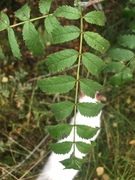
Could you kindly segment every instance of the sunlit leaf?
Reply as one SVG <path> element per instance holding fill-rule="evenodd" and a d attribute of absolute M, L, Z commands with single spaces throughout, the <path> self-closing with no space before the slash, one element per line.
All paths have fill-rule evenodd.
<path fill-rule="evenodd" d="M 97 33 L 93 32 L 85 32 L 84 34 L 84 38 L 87 44 L 94 49 L 102 53 L 105 53 L 108 49 L 110 46 L 109 41 L 108 41 L 101 36 Z"/>
<path fill-rule="evenodd" d="M 54 113 L 57 121 L 62 120 L 68 117 L 71 113 L 73 109 L 74 103 L 73 103 L 69 101 L 63 101 L 65 102 L 55 103 L 50 105 L 50 107 Z"/>
<path fill-rule="evenodd" d="M 64 154 L 68 153 L 71 149 L 72 145 L 72 142 L 70 142 L 66 141 L 66 142 L 51 144 L 50 145 L 51 149 L 57 154 Z"/>
<path fill-rule="evenodd" d="M 119 72 L 126 66 L 120 62 L 111 62 L 109 63 L 108 63 L 104 70 L 104 72 Z"/>
<path fill-rule="evenodd" d="M 92 24 L 95 24 L 100 26 L 104 26 L 105 24 L 106 19 L 104 13 L 101 11 L 94 11 L 90 12 L 86 14 L 85 13 L 84 19 L 88 22 Z"/>
<path fill-rule="evenodd" d="M 54 138 L 58 140 L 66 138 L 70 133 L 72 129 L 72 125 L 68 124 L 61 124 L 57 125 L 49 126 L 46 127 L 53 139 Z"/>
<path fill-rule="evenodd" d="M 93 74 L 94 75 L 99 75 L 99 74 L 104 68 L 106 66 L 102 59 L 95 55 L 91 53 L 87 52 L 86 52 L 82 54 L 82 61 L 85 66 L 89 72 Z"/>
<path fill-rule="evenodd" d="M 44 93 L 45 92 L 49 94 L 62 93 L 64 93 L 69 92 L 72 88 L 73 90 L 73 88 L 75 84 L 75 79 L 73 78 L 74 77 L 61 75 L 59 76 L 48 78 L 42 79 L 38 81 L 38 85 Z"/>
<path fill-rule="evenodd" d="M 35 26 L 30 22 L 26 22 L 23 27 L 23 38 L 30 51 L 36 56 L 38 56 L 43 55 L 43 51 L 44 51 L 42 42 L 41 41 L 41 40 L 37 31 L 35 28 Z"/>
<path fill-rule="evenodd" d="M 126 49 L 118 48 L 114 48 L 116 49 L 112 49 L 107 52 L 108 55 L 115 60 L 122 61 L 127 61 L 131 60 L 134 56 L 134 53 L 131 51 Z"/>
<path fill-rule="evenodd" d="M 80 80 L 80 85 L 82 92 L 88 96 L 89 96 L 93 98 L 95 97 L 95 92 L 101 89 L 102 89 L 102 85 L 100 85 L 100 84 L 89 79 L 84 78 Z"/>
<path fill-rule="evenodd" d="M 72 25 L 70 26 L 60 26 L 52 32 L 53 42 L 54 44 L 67 42 L 77 38 L 80 34 L 80 29 L 77 27 Z"/>
<path fill-rule="evenodd" d="M 16 58 L 21 59 L 21 55 L 19 47 L 13 30 L 10 26 L 8 29 L 8 37 L 10 46 L 13 54 Z"/>
<path fill-rule="evenodd" d="M 84 154 L 86 154 L 97 144 L 94 143 L 90 144 L 83 142 L 76 142 L 76 146 L 79 151 Z"/>
<path fill-rule="evenodd" d="M 5 13 L 1 12 L 0 13 L 0 30 L 6 29 L 10 24 L 9 18 L 8 17 Z"/>
<path fill-rule="evenodd" d="M 120 72 L 116 74 L 110 78 L 110 82 L 112 85 L 117 87 L 118 86 L 124 83 L 129 82 L 132 80 L 133 80 L 133 74 L 130 68 L 126 68 L 124 69 Z"/>
<path fill-rule="evenodd" d="M 48 14 L 50 10 L 50 5 L 51 7 L 52 0 L 40 0 L 39 3 L 39 9 L 42 14 Z"/>
<path fill-rule="evenodd" d="M 90 117 L 97 116 L 103 107 L 104 105 L 101 103 L 92 103 L 84 102 L 82 103 L 78 103 L 77 106 L 79 110 L 82 115 Z"/>
<path fill-rule="evenodd" d="M 19 18 L 21 21 L 25 21 L 30 19 L 30 10 L 31 10 L 29 6 L 26 4 L 20 9 L 19 9 L 15 12 L 15 16 Z"/>
<path fill-rule="evenodd" d="M 61 6 L 57 8 L 54 12 L 54 15 L 58 17 L 63 17 L 69 19 L 79 19 L 81 16 L 81 14 L 79 10 L 74 7 L 69 6 L 65 5 L 63 6 Z"/>
<path fill-rule="evenodd" d="M 46 59 L 45 61 L 50 71 L 51 72 L 55 72 L 61 70 L 62 70 L 67 67 L 70 67 L 76 60 L 78 56 L 78 52 L 76 50 L 70 49 L 66 49 L 68 50 L 64 50 L 54 53 L 50 54 Z"/>
<path fill-rule="evenodd" d="M 77 134 L 82 138 L 87 139 L 91 139 L 95 134 L 96 136 L 96 134 L 99 129 L 100 128 L 94 128 L 89 126 L 83 125 L 77 125 Z"/>
<path fill-rule="evenodd" d="M 53 31 L 54 30 L 59 27 L 57 26 L 60 26 L 60 23 L 55 16 L 51 15 L 50 15 L 46 17 L 45 20 L 45 27 L 48 33 L 52 33 Z"/>
<path fill-rule="evenodd" d="M 70 169 L 81 170 L 81 167 L 82 165 L 85 161 L 85 159 L 81 159 L 74 156 L 71 156 L 71 157 L 62 161 L 60 161 L 65 167 L 66 169 Z"/>

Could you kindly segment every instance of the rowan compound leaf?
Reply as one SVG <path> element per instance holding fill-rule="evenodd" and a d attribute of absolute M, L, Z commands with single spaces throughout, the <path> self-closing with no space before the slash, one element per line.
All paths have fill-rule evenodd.
<path fill-rule="evenodd" d="M 85 32 L 84 34 L 84 38 L 87 44 L 94 49 L 102 53 L 105 53 L 108 49 L 110 46 L 109 41 L 108 41 L 101 36 L 97 33 L 93 32 Z"/>
<path fill-rule="evenodd" d="M 80 136 L 82 138 L 87 139 L 91 139 L 95 134 L 96 136 L 96 134 L 99 129 L 100 128 L 94 128 L 89 126 L 83 125 L 77 125 L 77 132 L 78 136 Z"/>
<path fill-rule="evenodd" d="M 30 19 L 30 10 L 31 10 L 29 6 L 26 4 L 20 9 L 19 9 L 15 12 L 15 16 L 21 20 L 21 21 L 25 21 Z"/>
<path fill-rule="evenodd" d="M 58 140 L 66 138 L 70 133 L 72 129 L 72 125 L 68 124 L 60 124 L 58 125 L 48 126 L 46 127 L 52 138 L 54 138 Z"/>
<path fill-rule="evenodd" d="M 124 69 L 120 72 L 116 74 L 110 78 L 110 82 L 113 86 L 117 87 L 122 84 L 125 83 L 132 81 L 133 77 L 133 74 L 130 68 L 126 68 Z"/>
<path fill-rule="evenodd" d="M 77 38 L 80 34 L 80 29 L 77 27 L 72 25 L 70 26 L 60 26 L 52 32 L 53 42 L 54 44 L 67 42 Z"/>
<path fill-rule="evenodd" d="M 49 13 L 52 1 L 53 0 L 40 0 L 39 3 L 39 9 L 42 14 L 48 14 Z"/>
<path fill-rule="evenodd" d="M 64 154 L 68 153 L 71 149 L 72 145 L 72 142 L 70 142 L 66 141 L 66 142 L 51 144 L 50 145 L 51 149 L 55 152 L 53 153 L 60 154 Z"/>
<path fill-rule="evenodd" d="M 124 47 L 126 47 L 130 49 L 133 49 L 134 51 L 135 47 L 135 35 L 122 35 L 118 37 L 118 43 Z"/>
<path fill-rule="evenodd" d="M 10 26 L 8 29 L 8 37 L 10 46 L 13 54 L 16 58 L 21 59 L 21 55 L 19 47 L 13 30 Z"/>
<path fill-rule="evenodd" d="M 46 59 L 45 61 L 51 73 L 52 72 L 56 72 L 60 70 L 62 70 L 67 67 L 70 67 L 76 60 L 78 56 L 78 52 L 76 50 L 70 49 L 66 49 L 68 50 L 63 50 L 49 55 Z"/>
<path fill-rule="evenodd" d="M 74 103 L 73 103 L 69 101 L 63 101 L 65 102 L 56 103 L 52 104 L 49 106 L 54 113 L 57 121 L 62 120 L 68 117 L 71 113 L 73 109 Z"/>
<path fill-rule="evenodd" d="M 127 61 L 131 60 L 134 56 L 134 53 L 131 51 L 126 49 L 118 48 L 114 48 L 116 49 L 112 49 L 107 52 L 108 55 L 115 60 L 122 61 Z"/>
<path fill-rule="evenodd" d="M 90 103 L 84 102 L 82 103 L 78 103 L 77 106 L 81 114 L 88 117 L 92 117 L 97 116 L 103 107 L 104 105 L 101 103 Z"/>
<path fill-rule="evenodd" d="M 74 87 L 75 83 L 76 80 L 73 77 L 69 76 L 59 75 L 61 76 L 57 76 L 48 78 L 42 79 L 38 81 L 38 85 L 41 89 L 42 91 L 47 93 L 50 94 L 62 93 L 66 93 L 70 91 Z"/>
<path fill-rule="evenodd" d="M 86 52 L 82 54 L 82 61 L 84 65 L 89 72 L 94 75 L 99 75 L 99 74 L 104 68 L 106 66 L 102 59 L 95 55 L 91 53 L 87 52 Z"/>
<path fill-rule="evenodd" d="M 83 142 L 76 142 L 76 146 L 77 148 L 81 153 L 86 154 L 95 146 L 95 143 L 90 144 Z"/>
<path fill-rule="evenodd" d="M 104 26 L 105 24 L 106 19 L 104 13 L 101 11 L 94 11 L 87 13 L 84 17 L 84 19 L 88 22 L 92 24 L 95 24 L 100 26 Z"/>
<path fill-rule="evenodd" d="M 5 13 L 1 12 L 0 13 L 0 31 L 7 28 L 10 24 L 9 18 L 8 17 Z"/>
<path fill-rule="evenodd" d="M 55 16 L 52 15 L 48 15 L 45 19 L 45 27 L 48 33 L 52 33 L 53 31 L 54 30 L 58 28 L 59 25 L 60 27 L 60 23 Z"/>
<path fill-rule="evenodd" d="M 114 73 L 119 72 L 126 67 L 125 66 L 123 63 L 119 62 L 109 62 L 105 68 L 104 71 L 105 72 L 109 73 L 107 72 L 113 72 Z"/>
<path fill-rule="evenodd" d="M 77 8 L 65 5 L 59 7 L 54 11 L 54 15 L 58 17 L 63 17 L 69 19 L 74 19 L 75 20 L 80 18 L 81 17 L 81 13 L 80 12 Z"/>
<path fill-rule="evenodd" d="M 76 157 L 72 155 L 71 157 L 62 161 L 60 161 L 65 167 L 65 169 L 70 169 L 81 170 L 81 167 L 82 165 L 85 161 L 85 159 L 81 159 Z"/>
<path fill-rule="evenodd" d="M 32 55 L 38 56 L 43 55 L 43 51 L 44 51 L 42 42 L 41 41 L 40 37 L 37 31 L 34 26 L 31 22 L 26 22 L 23 27 L 23 38 L 30 51 L 34 54 Z"/>
<path fill-rule="evenodd" d="M 95 92 L 102 89 L 102 85 L 100 85 L 100 84 L 89 79 L 84 78 L 80 80 L 80 87 L 82 92 L 88 96 L 92 97 L 93 99 L 95 96 Z"/>

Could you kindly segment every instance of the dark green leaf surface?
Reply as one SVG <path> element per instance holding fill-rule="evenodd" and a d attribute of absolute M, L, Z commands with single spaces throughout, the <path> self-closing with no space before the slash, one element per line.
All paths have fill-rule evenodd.
<path fill-rule="evenodd" d="M 64 154 L 68 153 L 71 149 L 72 145 L 72 142 L 61 142 L 63 143 L 50 144 L 51 149 L 57 154 Z"/>
<path fill-rule="evenodd" d="M 69 19 L 75 19 L 73 20 L 78 19 L 81 17 L 81 14 L 79 10 L 74 7 L 69 6 L 65 5 L 60 7 L 59 7 L 54 11 L 54 15 L 58 17 L 63 17 Z"/>
<path fill-rule="evenodd" d="M 13 30 L 10 26 L 8 29 L 8 37 L 10 46 L 13 54 L 16 58 L 21 59 L 21 55 L 19 47 Z"/>
<path fill-rule="evenodd" d="M 116 74 L 110 78 L 110 82 L 112 85 L 117 87 L 118 86 L 124 83 L 129 82 L 133 79 L 133 74 L 130 68 L 125 68 L 125 69 L 121 71 L 121 72 Z"/>
<path fill-rule="evenodd" d="M 77 38 L 80 34 L 80 29 L 77 27 L 72 25 L 70 26 L 59 26 L 56 30 L 55 28 L 55 32 L 54 30 L 52 34 L 53 40 L 53 42 L 54 44 L 67 42 Z"/>
<path fill-rule="evenodd" d="M 120 62 L 111 62 L 109 63 L 108 63 L 104 70 L 104 72 L 111 72 L 116 73 L 114 72 L 119 72 L 126 66 Z"/>
<path fill-rule="evenodd" d="M 62 75 L 60 76 L 54 77 L 43 79 L 38 81 L 38 85 L 41 89 L 42 91 L 47 93 L 49 94 L 64 93 L 69 92 L 74 87 L 75 83 L 76 80 L 72 77 L 70 76 L 66 76 Z"/>
<path fill-rule="evenodd" d="M 76 60 L 78 56 L 78 52 L 76 50 L 70 49 L 66 49 L 68 50 L 63 50 L 52 54 L 47 57 L 45 61 L 51 73 L 52 72 L 56 72 L 60 70 L 62 70 L 67 67 L 70 67 Z"/>
<path fill-rule="evenodd" d="M 6 59 L 6 58 L 3 52 L 1 46 L 0 49 L 0 60 L 2 60 Z"/>
<path fill-rule="evenodd" d="M 52 138 L 54 138 L 58 140 L 65 138 L 69 135 L 72 129 L 72 125 L 68 124 L 61 124 L 57 125 L 49 126 L 46 127 L 50 134 Z"/>
<path fill-rule="evenodd" d="M 65 167 L 66 169 L 70 169 L 81 170 L 81 167 L 82 165 L 85 161 L 85 159 L 81 159 L 74 156 L 71 156 L 71 157 L 62 161 L 60 161 Z"/>
<path fill-rule="evenodd" d="M 88 22 L 92 24 L 95 24 L 100 26 L 104 26 L 105 24 L 106 19 L 104 13 L 101 11 L 94 11 L 87 13 L 84 17 L 84 19 Z"/>
<path fill-rule="evenodd" d="M 0 12 L 0 30 L 6 29 L 10 24 L 8 16 L 4 13 L 2 12 Z"/>
<path fill-rule="evenodd" d="M 30 10 L 31 10 L 29 6 L 28 6 L 26 3 L 23 7 L 15 12 L 15 16 L 18 17 L 21 21 L 25 21 L 30 19 Z"/>
<path fill-rule="evenodd" d="M 95 143 L 90 144 L 82 142 L 76 142 L 76 146 L 79 151 L 84 154 L 87 154 L 95 145 Z"/>
<path fill-rule="evenodd" d="M 101 36 L 97 33 L 93 32 L 85 32 L 84 34 L 84 38 L 87 44 L 94 49 L 102 53 L 105 53 L 108 49 L 110 46 L 109 41 L 108 41 Z"/>
<path fill-rule="evenodd" d="M 53 31 L 54 30 L 59 27 L 57 26 L 60 26 L 60 23 L 55 16 L 51 15 L 50 15 L 46 17 L 45 20 L 45 27 L 48 33 L 52 33 Z"/>
<path fill-rule="evenodd" d="M 121 35 L 118 39 L 118 43 L 121 45 L 130 49 L 133 49 L 134 51 L 135 47 L 135 35 Z"/>
<path fill-rule="evenodd" d="M 74 103 L 73 103 L 69 101 L 63 101 L 65 102 L 55 103 L 50 105 L 49 107 L 51 108 L 55 115 L 55 117 L 57 121 L 62 120 L 68 117 L 71 113 L 73 109 Z"/>
<path fill-rule="evenodd" d="M 95 96 L 95 92 L 102 89 L 102 85 L 100 85 L 100 84 L 89 79 L 84 78 L 80 80 L 80 85 L 82 92 L 88 96 L 92 97 L 93 99 Z"/>
<path fill-rule="evenodd" d="M 89 103 L 85 102 L 87 103 L 84 102 L 82 103 L 78 103 L 77 106 L 81 114 L 85 116 L 92 117 L 97 116 L 103 107 L 104 105 L 101 103 Z"/>
<path fill-rule="evenodd" d="M 48 14 L 50 10 L 50 5 L 51 7 L 52 0 L 40 0 L 39 5 L 39 9 L 42 14 Z"/>
<path fill-rule="evenodd" d="M 93 128 L 89 126 L 83 125 L 77 125 L 77 132 L 78 136 L 80 136 L 82 138 L 87 139 L 91 139 L 95 134 L 96 136 L 96 134 L 99 129 L 100 128 Z"/>
<path fill-rule="evenodd" d="M 99 75 L 99 74 L 104 68 L 106 66 L 102 59 L 95 55 L 91 53 L 85 52 L 87 53 L 83 53 L 82 56 L 82 61 L 84 65 L 89 72 L 94 75 Z"/>
<path fill-rule="evenodd" d="M 30 22 L 26 22 L 23 27 L 23 38 L 30 51 L 36 56 L 44 55 L 43 54 L 43 50 L 44 52 L 43 46 L 41 42 L 41 40 L 37 31 L 35 28 L 35 26 Z"/>
<path fill-rule="evenodd" d="M 114 48 L 116 49 L 112 49 L 107 52 L 108 55 L 115 60 L 122 61 L 127 61 L 131 60 L 134 56 L 134 53 L 131 51 L 126 49 L 118 48 Z"/>

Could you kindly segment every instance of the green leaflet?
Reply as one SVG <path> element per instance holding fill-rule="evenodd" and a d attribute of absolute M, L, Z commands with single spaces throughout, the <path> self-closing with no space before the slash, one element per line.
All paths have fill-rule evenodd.
<path fill-rule="evenodd" d="M 114 73 L 119 72 L 126 67 L 125 66 L 125 65 L 120 62 L 111 62 L 109 63 L 108 63 L 104 70 L 104 72 L 113 72 Z"/>
<path fill-rule="evenodd" d="M 73 109 L 74 103 L 73 103 L 69 101 L 63 101 L 65 102 L 55 103 L 50 105 L 49 107 L 51 108 L 55 115 L 55 117 L 57 121 L 62 120 L 68 117 L 71 113 Z"/>
<path fill-rule="evenodd" d="M 31 10 L 29 6 L 28 6 L 26 3 L 23 7 L 15 12 L 15 16 L 18 17 L 21 21 L 25 21 L 30 19 L 30 10 Z"/>
<path fill-rule="evenodd" d="M 62 70 L 67 67 L 70 67 L 76 60 L 78 56 L 78 52 L 76 50 L 70 49 L 66 49 L 68 50 L 63 50 L 49 55 L 46 59 L 45 61 L 51 73 L 52 72 L 56 72 L 60 70 Z"/>
<path fill-rule="evenodd" d="M 38 81 L 38 85 L 41 89 L 42 91 L 47 93 L 49 94 L 64 93 L 69 92 L 72 88 L 73 90 L 74 84 L 75 86 L 75 81 L 76 81 L 73 77 L 69 76 L 59 75 L 61 76 L 52 77 L 44 79 L 42 79 Z"/>
<path fill-rule="evenodd" d="M 77 106 L 81 114 L 85 116 L 92 117 L 97 116 L 103 107 L 104 105 L 101 103 L 89 103 L 85 102 L 87 103 L 83 102 L 85 103 L 78 103 Z"/>
<path fill-rule="evenodd" d="M 8 30 L 8 37 L 10 46 L 13 54 L 16 58 L 21 59 L 21 55 L 19 47 L 17 42 L 16 39 L 13 29 L 10 27 L 6 30 Z"/>
<path fill-rule="evenodd" d="M 105 53 L 108 49 L 110 46 L 109 41 L 108 41 L 101 36 L 97 33 L 93 32 L 85 32 L 84 34 L 84 38 L 87 44 L 94 49 L 102 53 Z"/>
<path fill-rule="evenodd" d="M 71 155 L 71 157 L 62 161 L 60 161 L 65 167 L 66 169 L 70 169 L 81 170 L 81 167 L 82 165 L 85 161 L 85 159 L 81 159 Z"/>
<path fill-rule="evenodd" d="M 52 32 L 53 42 L 54 44 L 67 42 L 77 38 L 80 34 L 80 29 L 77 27 L 72 25 L 70 26 L 60 26 Z"/>
<path fill-rule="evenodd" d="M 130 68 L 126 68 L 124 69 L 119 73 L 116 74 L 110 78 L 110 82 L 112 85 L 117 87 L 118 86 L 124 83 L 129 82 L 133 79 L 133 75 L 131 69 Z"/>
<path fill-rule="evenodd" d="M 39 3 L 39 9 L 42 14 L 48 14 L 50 10 L 50 5 L 51 7 L 52 0 L 40 0 Z"/>
<path fill-rule="evenodd" d="M 88 22 L 92 24 L 95 24 L 100 26 L 104 26 L 105 24 L 106 19 L 104 13 L 101 11 L 94 11 L 87 13 L 84 17 L 84 19 Z"/>
<path fill-rule="evenodd" d="M 107 52 L 108 55 L 115 60 L 122 61 L 127 61 L 131 60 L 134 56 L 134 53 L 131 51 L 126 49 L 118 48 L 114 48 L 116 49 L 112 49 Z"/>
<path fill-rule="evenodd" d="M 74 19 L 79 19 L 81 16 L 81 14 L 79 10 L 73 7 L 65 5 L 64 5 L 60 7 L 59 7 L 54 11 L 54 15 L 58 17 L 62 17 L 73 20 L 73 19 L 76 20 Z"/>
<path fill-rule="evenodd" d="M 119 44 L 130 49 L 135 49 L 135 35 L 121 35 L 120 37 L 119 35 L 118 42 Z"/>
<path fill-rule="evenodd" d="M 101 89 L 102 89 L 102 85 L 100 85 L 100 84 L 89 79 L 84 78 L 80 80 L 80 87 L 83 93 L 87 95 L 88 96 L 89 96 L 93 98 L 95 97 L 95 92 Z"/>
<path fill-rule="evenodd" d="M 44 52 L 43 46 L 41 42 L 41 40 L 37 31 L 34 26 L 31 22 L 26 22 L 23 27 L 23 38 L 30 51 L 36 56 L 44 55 L 43 54 L 43 50 Z"/>
<path fill-rule="evenodd" d="M 2 12 L 0 12 L 0 31 L 7 28 L 10 24 L 8 16 L 4 13 Z"/>
<path fill-rule="evenodd" d="M 58 140 L 63 139 L 69 135 L 72 129 L 72 125 L 68 124 L 61 124 L 57 125 L 49 126 L 46 127 L 52 137 Z"/>
<path fill-rule="evenodd" d="M 45 27 L 48 33 L 52 33 L 54 29 L 55 31 L 56 27 L 57 29 L 59 25 L 60 27 L 60 23 L 55 16 L 51 15 L 48 15 L 45 19 Z"/>
<path fill-rule="evenodd" d="M 95 55 L 91 53 L 85 52 L 87 53 L 83 53 L 82 56 L 82 61 L 87 70 L 94 75 L 99 75 L 99 74 L 104 68 L 106 66 L 102 59 Z"/>
<path fill-rule="evenodd" d="M 72 145 L 72 142 L 61 142 L 63 143 L 50 144 L 51 149 L 57 154 L 64 154 L 68 153 L 71 149 Z"/>
<path fill-rule="evenodd" d="M 82 138 L 87 139 L 91 139 L 95 134 L 96 136 L 96 134 L 99 129 L 100 128 L 94 128 L 89 126 L 83 125 L 77 125 L 77 132 L 78 136 L 80 136 Z"/>
<path fill-rule="evenodd" d="M 0 60 L 2 60 L 6 59 L 6 58 L 2 50 L 1 45 L 0 48 Z"/>
<path fill-rule="evenodd" d="M 76 142 L 76 146 L 77 148 L 81 153 L 86 154 L 97 144 L 94 143 L 90 144 L 82 142 Z"/>

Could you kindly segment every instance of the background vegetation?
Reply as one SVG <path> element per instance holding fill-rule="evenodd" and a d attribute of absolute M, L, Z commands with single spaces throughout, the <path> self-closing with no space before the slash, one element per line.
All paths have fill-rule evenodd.
<path fill-rule="evenodd" d="M 56 52 L 63 49 L 67 46 L 78 50 L 78 42 L 76 41 L 60 45 L 51 45 L 51 39 L 44 29 L 42 19 L 34 23 L 45 45 L 45 54 L 41 57 L 35 57 L 30 53 L 22 40 L 21 34 L 22 28 L 21 26 L 16 27 L 15 30 L 19 44 L 21 48 L 21 52 L 23 56 L 21 61 L 14 58 L 9 47 L 9 43 L 7 40 L 7 35 L 6 31 L 0 31 L 0 43 L 3 50 L 4 54 L 0 53 L 0 107 L 0 178 L 8 180 L 24 179 L 31 180 L 35 179 L 37 175 L 40 171 L 44 163 L 50 152 L 49 144 L 53 141 L 48 135 L 45 128 L 47 125 L 56 124 L 53 113 L 48 109 L 48 104 L 61 100 L 61 99 L 72 100 L 73 96 L 73 92 L 68 93 L 66 96 L 62 95 L 47 95 L 41 92 L 37 87 L 37 80 L 41 77 L 50 77 L 48 70 L 44 63 L 45 57 L 52 52 Z M 88 161 L 83 166 L 81 171 L 76 178 L 79 180 L 83 179 L 88 180 L 108 180 L 135 180 L 135 155 L 134 151 L 135 145 L 135 123 L 134 119 L 135 113 L 135 95 L 134 72 L 135 62 L 134 58 L 130 64 L 133 75 L 132 81 L 123 84 L 117 87 L 111 86 L 109 80 L 112 74 L 104 72 L 96 79 L 105 86 L 102 92 L 106 98 L 102 116 L 101 132 L 97 141 L 97 145 L 94 149 L 92 153 L 88 155 Z M 134 34 L 135 30 L 134 26 L 135 22 L 134 16 L 135 14 L 134 4 L 129 4 L 129 1 L 122 1 L 118 0 L 108 1 L 110 0 L 103 2 L 103 6 L 107 21 L 106 25 L 101 28 L 93 26 L 91 28 L 86 22 L 85 29 L 93 28 L 93 30 L 98 32 L 111 42 L 111 47 L 120 47 L 117 37 L 124 34 Z M 25 0 L 21 0 L 15 1 L 11 0 L 7 1 L 2 0 L 0 3 L 0 9 L 8 15 L 12 24 L 16 24 L 17 20 L 14 15 L 14 12 L 23 6 L 26 2 Z M 38 17 L 40 14 L 38 8 L 38 0 L 33 2 L 32 0 L 27 1 L 32 10 L 31 17 Z M 58 0 L 53 2 L 51 9 L 52 11 L 62 4 L 67 4 L 67 1 L 62 1 Z M 76 74 L 75 67 L 63 72 L 66 74 Z M 87 77 L 90 75 L 82 67 L 81 74 L 82 77 Z M 93 6 L 86 8 L 87 12 L 94 10 Z M 110 61 L 110 57 L 106 56 L 103 58 L 106 62 Z M 68 20 L 60 22 L 65 25 L 69 24 Z M 68 5 L 73 6 L 73 1 L 68 1 Z M 87 50 L 87 46 L 82 47 Z M 132 50 L 134 53 L 134 46 Z"/>

